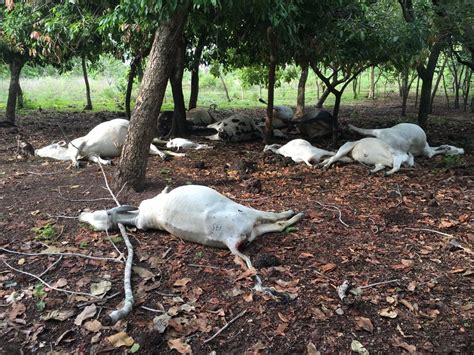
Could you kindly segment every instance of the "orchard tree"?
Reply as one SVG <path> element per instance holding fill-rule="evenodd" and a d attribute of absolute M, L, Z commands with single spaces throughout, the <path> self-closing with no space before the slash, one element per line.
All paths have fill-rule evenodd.
<path fill-rule="evenodd" d="M 2 33 L 0 40 L 0 58 L 8 66 L 10 73 L 10 80 L 5 119 L 8 124 L 15 126 L 17 97 L 20 89 L 20 76 L 22 69 L 27 62 L 39 64 L 42 58 L 39 57 L 40 51 L 53 52 L 57 50 L 51 45 L 49 37 L 42 37 L 38 31 L 42 19 L 47 12 L 47 6 L 40 6 L 36 7 L 25 2 L 20 2 L 3 8 L 1 15 L 1 21 L 0 25 Z"/>
<path fill-rule="evenodd" d="M 126 183 L 131 187 L 137 190 L 144 189 L 148 150 L 154 135 L 157 117 L 160 111 L 166 88 L 176 56 L 176 43 L 181 39 L 191 3 L 185 0 L 167 4 L 162 7 L 158 5 L 152 6 L 141 3 L 143 14 L 153 14 L 159 20 L 160 24 L 156 32 L 137 100 L 136 106 L 130 121 L 129 131 L 122 152 L 119 165 L 114 183 L 117 186 L 122 186 Z M 133 6 L 138 4 L 129 4 Z"/>

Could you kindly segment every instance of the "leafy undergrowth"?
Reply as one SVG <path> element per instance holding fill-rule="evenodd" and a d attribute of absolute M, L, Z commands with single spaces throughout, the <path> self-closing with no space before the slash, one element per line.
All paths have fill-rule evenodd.
<path fill-rule="evenodd" d="M 0 273 L 0 331 L 2 352 L 103 352 L 174 353 L 178 352 L 211 353 L 332 353 L 364 348 L 373 353 L 453 352 L 472 353 L 472 283 L 473 279 L 472 246 L 473 150 L 458 158 L 417 158 L 415 169 L 403 169 L 393 176 L 369 175 L 366 167 L 354 164 L 337 166 L 326 171 L 297 164 L 262 153 L 262 143 L 217 144 L 213 150 L 189 152 L 186 157 L 164 162 L 155 157 L 149 159 L 147 189 L 141 193 L 124 191 L 119 194 L 120 202 L 134 205 L 157 194 L 166 184 L 174 187 L 189 183 L 207 185 L 241 203 L 260 209 L 305 211 L 305 219 L 285 232 L 262 236 L 243 250 L 256 265 L 265 285 L 293 294 L 295 299 L 283 302 L 252 291 L 253 281 L 244 268 L 228 251 L 188 243 L 161 231 L 129 231 L 136 253 L 133 278 L 135 308 L 127 318 L 112 326 L 106 326 L 106 315 L 119 305 L 123 297 L 123 265 L 113 261 L 70 256 L 13 254 L 2 250 Z M 78 253 L 110 258 L 120 256 L 111 241 L 122 251 L 126 249 L 119 235 L 96 232 L 70 218 L 86 208 L 94 210 L 115 206 L 104 186 L 100 168 L 90 164 L 80 169 L 69 168 L 68 163 L 35 159 L 19 162 L 14 155 L 14 133 L 4 129 L 0 133 L 0 184 L 1 188 L 0 237 L 1 247 L 25 253 Z M 19 125 L 35 147 L 63 138 L 57 123 L 63 126 L 67 136 L 74 137 L 113 114 L 55 114 L 50 112 L 22 118 Z M 463 117 L 430 126 L 430 141 L 461 146 L 472 138 L 473 118 Z M 371 108 L 345 108 L 343 120 L 365 126 L 388 125 L 397 120 L 395 111 L 386 108 L 389 104 Z M 83 295 L 68 295 L 41 284 L 31 276 L 14 272 L 12 267 L 39 276 L 53 288 L 99 294 L 99 301 Z M 346 279 L 362 291 L 341 301 L 336 290 Z M 233 322 L 211 341 L 205 342 L 235 317 Z M 381 124 L 376 119 L 382 115 L 388 118 Z M 115 167 L 105 167 L 109 177 Z M 325 148 L 329 141 L 314 143 Z M 357 137 L 346 133 L 345 140 Z"/>

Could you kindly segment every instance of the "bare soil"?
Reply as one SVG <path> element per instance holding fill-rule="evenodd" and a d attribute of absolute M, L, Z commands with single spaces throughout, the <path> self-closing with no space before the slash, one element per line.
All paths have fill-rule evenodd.
<path fill-rule="evenodd" d="M 106 315 L 118 306 L 123 298 L 123 265 L 114 262 L 67 256 L 14 254 L 2 250 L 0 256 L 0 347 L 3 353 L 122 353 L 135 342 L 142 354 L 183 352 L 228 354 L 233 353 L 349 353 L 353 342 L 358 341 L 371 353 L 473 353 L 473 231 L 474 115 L 452 110 L 438 109 L 431 118 L 428 133 L 431 145 L 450 144 L 466 148 L 466 154 L 461 157 L 417 158 L 415 169 L 404 169 L 390 177 L 368 174 L 368 168 L 359 164 L 338 165 L 328 170 L 312 168 L 262 153 L 263 143 L 217 144 L 213 150 L 191 151 L 185 157 L 163 162 L 157 157 L 149 158 L 146 191 L 139 193 L 125 190 L 118 195 L 121 203 L 134 205 L 157 194 L 167 185 L 174 187 L 189 183 L 206 185 L 241 203 L 260 209 L 305 211 L 305 217 L 294 229 L 261 237 L 243 250 L 257 266 L 264 284 L 293 294 L 295 299 L 283 301 L 252 291 L 253 280 L 228 251 L 188 243 L 161 231 L 129 231 L 135 250 L 136 271 L 133 276 L 135 307 L 129 316 L 114 326 L 106 326 Z M 15 129 L 2 128 L 0 134 L 0 246 L 24 253 L 38 253 L 44 250 L 87 254 L 112 258 L 119 254 L 104 233 L 94 231 L 74 219 L 81 211 L 113 207 L 98 166 L 90 163 L 77 170 L 65 162 L 38 159 L 18 160 L 15 155 Z M 36 148 L 63 139 L 62 126 L 67 138 L 77 137 L 104 120 L 118 117 L 113 113 L 60 113 L 43 111 L 18 118 L 19 129 Z M 364 127 L 385 127 L 400 122 L 398 97 L 342 107 L 341 126 L 348 122 Z M 78 295 L 70 295 L 41 286 L 36 279 L 12 270 L 4 264 L 40 276 L 47 283 L 58 288 L 89 293 L 92 285 L 102 281 L 111 282 L 111 288 L 100 302 Z M 356 287 L 369 286 L 359 295 L 340 300 L 336 288 L 346 280 Z M 153 328 L 153 318 L 165 313 L 172 317 L 164 334 Z M 76 317 L 93 303 L 97 306 L 88 319 L 81 321 Z M 243 311 L 247 311 L 210 342 L 204 342 Z M 359 137 L 343 129 L 341 142 Z M 121 332 L 125 345 L 118 347 L 112 336 Z M 121 251 L 125 252 L 124 244 L 117 234 L 111 236 Z M 329 147 L 330 140 L 312 142 L 322 148 Z M 249 110 L 263 117 L 264 110 Z M 105 168 L 111 177 L 114 166 Z M 412 102 L 410 116 L 415 117 Z"/>

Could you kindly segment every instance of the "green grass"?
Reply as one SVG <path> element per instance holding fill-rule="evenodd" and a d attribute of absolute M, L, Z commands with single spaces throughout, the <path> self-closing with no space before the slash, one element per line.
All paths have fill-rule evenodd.
<path fill-rule="evenodd" d="M 82 76 L 69 74 L 61 76 L 46 76 L 39 78 L 22 78 L 21 83 L 24 94 L 25 108 L 19 113 L 40 109 L 50 109 L 60 111 L 81 111 L 85 105 L 85 87 Z M 225 78 L 231 100 L 227 100 L 223 87 L 219 79 L 215 78 L 203 69 L 200 74 L 200 89 L 198 106 L 206 107 L 215 102 L 220 109 L 233 108 L 265 108 L 258 100 L 259 97 L 266 98 L 267 94 L 266 89 L 256 86 L 248 87 L 242 87 L 238 76 L 234 73 L 228 73 Z M 110 72 L 96 73 L 90 76 L 90 81 L 94 111 L 122 111 L 126 84 L 125 77 L 121 75 L 115 79 Z M 296 105 L 297 86 L 298 80 L 296 79 L 289 83 L 283 83 L 281 87 L 275 88 L 275 104 Z M 310 73 L 306 87 L 306 105 L 313 105 L 317 102 L 316 80 L 314 74 Z M 5 110 L 9 82 L 7 78 L 2 78 L 0 82 L 0 110 Z M 183 82 L 183 89 L 186 105 L 188 101 L 190 90 L 190 74 L 186 71 Z M 168 85 L 162 108 L 164 110 L 173 109 L 173 104 L 171 91 Z M 362 82 L 359 100 L 364 99 L 367 94 L 368 82 L 367 75 L 363 74 L 361 78 Z M 346 104 L 354 101 L 351 84 L 343 94 L 343 103 Z M 324 105 L 331 107 L 335 101 L 331 94 Z M 134 101 L 138 92 L 138 84 L 134 84 L 133 99 Z M 397 88 L 392 84 L 387 85 L 387 91 L 393 91 Z M 379 91 L 384 89 L 380 84 Z"/>

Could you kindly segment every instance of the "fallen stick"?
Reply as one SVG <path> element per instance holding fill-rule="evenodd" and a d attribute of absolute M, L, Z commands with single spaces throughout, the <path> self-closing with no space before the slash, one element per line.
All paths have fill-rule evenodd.
<path fill-rule="evenodd" d="M 203 344 L 205 344 L 211 341 L 215 338 L 223 331 L 227 328 L 234 322 L 241 317 L 248 311 L 244 310 L 236 316 L 225 325 L 221 328 L 212 336 L 204 341 Z"/>
<path fill-rule="evenodd" d="M 96 260 L 110 261 L 122 263 L 121 259 L 116 258 L 98 257 L 84 254 L 76 253 L 32 253 L 22 252 L 11 250 L 1 247 L 0 246 L 0 250 L 8 253 L 29 256 L 72 256 L 79 257 Z"/>
<path fill-rule="evenodd" d="M 448 237 L 453 238 L 454 238 L 454 236 L 449 234 L 445 233 L 430 229 L 424 228 L 416 228 L 406 227 L 405 229 L 409 230 L 420 231 L 425 231 L 434 233 Z"/>
<path fill-rule="evenodd" d="M 7 262 L 3 261 L 4 264 L 9 268 L 19 273 L 27 275 L 36 279 L 48 288 L 52 290 L 53 290 L 70 294 L 88 296 L 86 297 L 100 298 L 96 296 L 89 293 L 80 292 L 76 291 L 72 291 L 64 289 L 57 288 L 53 286 L 52 286 L 42 279 L 36 275 L 33 274 L 22 270 L 17 269 L 8 264 Z"/>
<path fill-rule="evenodd" d="M 328 209 L 330 209 L 337 210 L 339 215 L 338 220 L 339 218 L 340 223 L 344 225 L 345 227 L 349 227 L 349 225 L 345 223 L 342 219 L 342 215 L 341 211 L 338 207 L 334 205 L 324 204 L 318 201 L 314 201 L 323 208 Z"/>
<path fill-rule="evenodd" d="M 119 320 L 122 319 L 130 313 L 133 308 L 134 300 L 133 293 L 131 285 L 131 280 L 133 257 L 133 247 L 129 239 L 125 228 L 123 224 L 119 223 L 118 226 L 127 248 L 127 258 L 125 266 L 124 275 L 124 288 L 125 298 L 122 307 L 110 313 L 109 317 L 113 325 Z M 104 170 L 102 166 L 99 161 L 99 164 L 104 180 L 106 186 L 108 190 L 115 202 L 116 202 L 117 206 L 122 206 L 119 202 L 108 184 L 107 177 Z"/>

